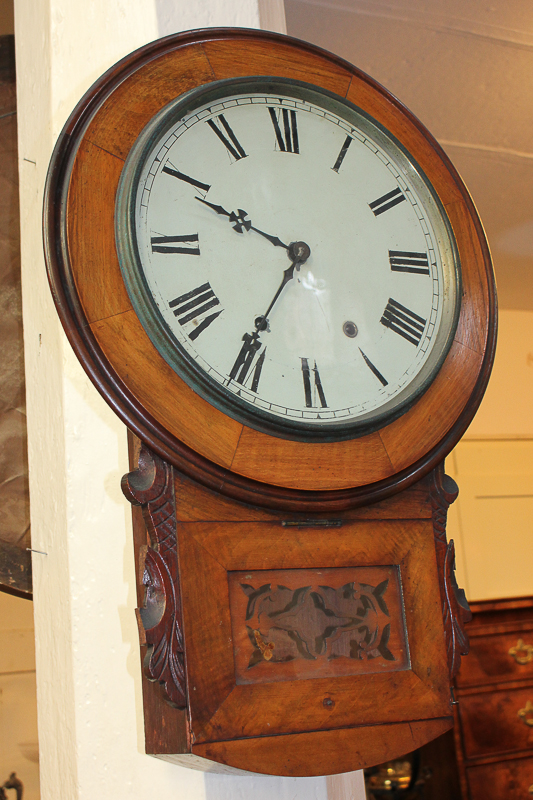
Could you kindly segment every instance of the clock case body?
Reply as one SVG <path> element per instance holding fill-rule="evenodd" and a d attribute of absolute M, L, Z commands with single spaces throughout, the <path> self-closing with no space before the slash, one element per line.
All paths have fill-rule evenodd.
<path fill-rule="evenodd" d="M 65 331 L 88 376 L 130 430 L 131 471 L 123 480 L 124 493 L 133 503 L 143 675 L 146 751 L 162 758 L 195 766 L 297 776 L 332 774 L 365 767 L 411 751 L 453 725 L 451 682 L 468 643 L 463 626 L 470 612 L 455 582 L 453 544 L 446 541 L 446 511 L 458 488 L 443 473 L 443 459 L 465 431 L 482 398 L 493 362 L 496 330 L 495 289 L 487 244 L 470 196 L 446 156 L 424 127 L 379 84 L 336 56 L 288 37 L 258 31 L 210 29 L 171 36 L 142 48 L 115 65 L 86 94 L 66 124 L 52 157 L 45 196 L 45 248 L 51 288 Z M 185 92 L 212 81 L 251 75 L 276 76 L 314 84 L 349 100 L 391 132 L 419 166 L 445 210 L 457 244 L 462 276 L 461 309 L 453 343 L 434 381 L 405 413 L 374 431 L 341 441 L 292 441 L 257 430 L 224 414 L 193 391 L 163 360 L 139 322 L 122 279 L 115 241 L 115 199 L 124 162 L 143 128 L 166 104 Z M 266 628 L 263 624 L 267 609 L 277 609 Z M 335 633 L 322 623 L 333 618 Z"/>

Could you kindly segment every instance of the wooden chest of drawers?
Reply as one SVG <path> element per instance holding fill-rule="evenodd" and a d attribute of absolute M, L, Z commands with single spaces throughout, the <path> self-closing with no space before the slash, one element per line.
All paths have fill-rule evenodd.
<path fill-rule="evenodd" d="M 466 627 L 470 638 L 470 655 L 462 660 L 460 671 L 456 679 L 456 749 L 464 800 L 516 800 L 533 796 L 533 597 L 472 603 L 473 621 Z"/>

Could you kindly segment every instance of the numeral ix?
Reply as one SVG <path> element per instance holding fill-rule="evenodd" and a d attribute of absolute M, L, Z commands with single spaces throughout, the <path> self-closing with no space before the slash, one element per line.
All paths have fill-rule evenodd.
<path fill-rule="evenodd" d="M 182 326 L 201 316 L 210 309 L 220 304 L 209 283 L 205 283 L 193 290 L 169 302 L 169 306 L 173 311 L 174 315 L 178 318 L 178 323 Z M 189 339 L 194 340 L 219 316 L 223 309 L 222 309 L 207 316 L 188 333 Z"/>
<path fill-rule="evenodd" d="M 197 244 L 199 240 L 198 234 L 189 234 L 191 235 L 173 236 L 155 236 L 151 237 L 152 253 L 172 253 L 183 254 L 200 255 L 200 250 Z M 182 244 L 190 244 L 188 247 L 182 246 Z"/>

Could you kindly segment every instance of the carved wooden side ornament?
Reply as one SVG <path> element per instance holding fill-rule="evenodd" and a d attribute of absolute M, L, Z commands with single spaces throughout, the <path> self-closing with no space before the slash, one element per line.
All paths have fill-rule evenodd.
<path fill-rule="evenodd" d="M 151 545 L 146 548 L 143 577 L 145 592 L 144 607 L 138 610 L 149 650 L 144 665 L 145 674 L 150 680 L 159 682 L 162 686 L 165 700 L 175 707 L 186 708 L 186 685 L 176 542 L 176 526 L 173 467 L 159 458 L 143 445 L 139 457 L 138 468 L 122 478 L 122 491 L 132 504 L 141 506 Z"/>
<path fill-rule="evenodd" d="M 452 680 L 460 669 L 460 655 L 467 655 L 469 651 L 469 641 L 464 625 L 473 618 L 463 589 L 459 589 L 455 575 L 455 549 L 453 540 L 447 541 L 446 532 L 447 512 L 449 507 L 456 499 L 459 491 L 456 482 L 444 472 L 444 464 L 442 463 L 432 473 L 430 490 L 433 526 L 439 574 L 439 579 L 450 676 Z"/>

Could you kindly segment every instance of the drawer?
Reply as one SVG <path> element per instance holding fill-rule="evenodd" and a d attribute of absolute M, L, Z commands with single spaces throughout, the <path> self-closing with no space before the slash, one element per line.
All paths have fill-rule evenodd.
<path fill-rule="evenodd" d="M 463 687 L 505 681 L 533 678 L 533 631 L 502 633 L 480 636 L 472 636 L 470 640 L 470 650 L 469 655 L 461 660 L 461 667 L 456 679 L 457 687 Z M 514 656 L 508 652 L 515 647 Z M 523 644 L 519 646 L 519 639 Z"/>
<path fill-rule="evenodd" d="M 533 749 L 533 726 L 526 724 L 526 718 L 533 724 L 533 685 L 529 688 L 503 691 L 496 691 L 462 696 L 458 705 L 462 729 L 465 755 L 467 759 L 487 755 Z M 531 705 L 531 711 L 525 713 L 525 719 L 518 716 L 519 711 L 526 708 L 528 701 Z"/>
<path fill-rule="evenodd" d="M 533 793 L 529 791 L 530 787 L 533 791 L 533 758 L 513 760 L 468 768 L 466 774 L 471 800 L 527 800 L 531 800 Z"/>

